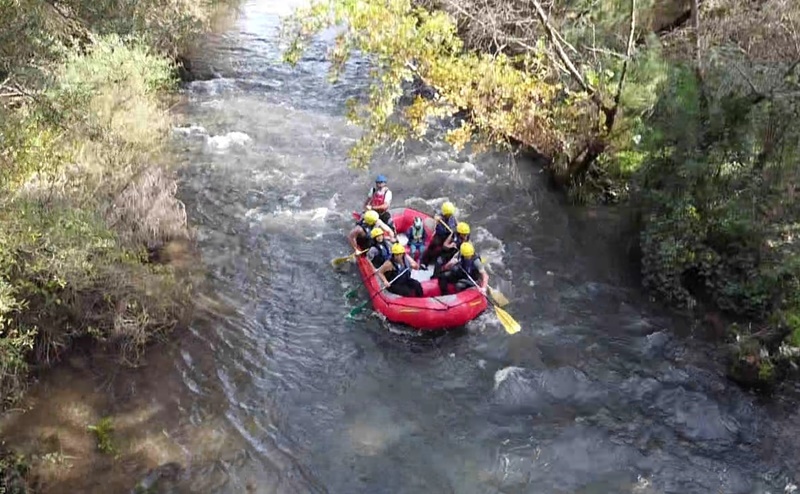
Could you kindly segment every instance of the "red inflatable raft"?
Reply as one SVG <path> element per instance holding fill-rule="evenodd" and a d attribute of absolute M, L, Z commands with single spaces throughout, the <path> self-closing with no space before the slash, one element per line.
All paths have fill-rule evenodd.
<path fill-rule="evenodd" d="M 487 299 L 476 289 L 472 288 L 453 294 L 442 296 L 436 279 L 430 279 L 432 268 L 427 271 L 413 270 L 411 275 L 420 282 L 423 288 L 424 297 L 403 297 L 385 290 L 375 295 L 384 286 L 379 277 L 374 275 L 376 270 L 365 256 L 361 256 L 356 260 L 363 281 L 372 299 L 373 308 L 384 315 L 390 322 L 404 324 L 422 330 L 444 329 L 462 326 L 482 313 L 487 307 Z M 412 225 L 415 217 L 421 217 L 427 234 L 425 242 L 427 247 L 433 237 L 435 222 L 434 218 L 427 214 L 408 208 L 390 209 L 398 234 L 405 233 Z M 449 289 L 450 294 L 455 290 L 452 284 Z M 359 218 L 359 213 L 354 213 L 354 218 Z M 406 253 L 410 250 L 406 244 Z"/>

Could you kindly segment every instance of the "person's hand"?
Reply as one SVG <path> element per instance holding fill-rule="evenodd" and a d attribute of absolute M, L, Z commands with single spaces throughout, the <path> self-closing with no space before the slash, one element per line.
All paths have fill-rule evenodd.
<path fill-rule="evenodd" d="M 484 295 L 486 295 L 487 291 L 486 287 L 478 287 L 480 292 Z"/>
<path fill-rule="evenodd" d="M 373 209 L 371 205 L 367 205 L 366 208 L 366 210 L 371 210 Z"/>

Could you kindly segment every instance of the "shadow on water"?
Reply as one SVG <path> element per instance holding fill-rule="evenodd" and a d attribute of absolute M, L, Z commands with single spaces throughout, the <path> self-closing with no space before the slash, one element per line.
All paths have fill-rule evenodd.
<path fill-rule="evenodd" d="M 294 71 L 279 62 L 278 17 L 296 2 L 249 1 L 232 30 L 210 37 L 201 52 L 214 78 L 188 83 L 174 140 L 189 164 L 182 172 L 181 194 L 198 237 L 214 301 L 171 345 L 152 349 L 146 367 L 109 380 L 113 365 L 54 372 L 32 391 L 29 413 L 8 416 L 2 431 L 16 445 L 39 444 L 55 431 L 71 466 L 48 475 L 41 492 L 123 492 L 139 479 L 162 478 L 165 492 L 254 493 L 280 492 L 381 493 L 747 493 L 782 492 L 800 466 L 797 444 L 800 420 L 794 404 L 764 405 L 726 380 L 713 346 L 691 336 L 685 322 L 653 306 L 631 278 L 619 220 L 605 210 L 570 208 L 547 188 L 541 176 L 495 152 L 477 157 L 456 154 L 439 142 L 409 144 L 403 154 L 377 156 L 371 173 L 387 173 L 397 203 L 433 212 L 446 199 L 454 200 L 491 272 L 491 282 L 512 301 L 506 308 L 523 326 L 522 332 L 509 337 L 490 310 L 458 331 L 422 335 L 388 324 L 369 311 L 349 322 L 344 316 L 356 301 L 346 302 L 343 294 L 361 283 L 355 269 L 332 271 L 328 260 L 349 251 L 343 236 L 351 226 L 350 212 L 365 196 L 370 176 L 346 167 L 347 150 L 359 133 L 343 119 L 345 98 L 363 93 L 367 66 L 358 60 L 349 63 L 339 84 L 327 84 L 324 43 L 316 43 Z M 116 461 L 98 454 L 85 427 L 107 414 L 118 420 L 123 453 Z"/>

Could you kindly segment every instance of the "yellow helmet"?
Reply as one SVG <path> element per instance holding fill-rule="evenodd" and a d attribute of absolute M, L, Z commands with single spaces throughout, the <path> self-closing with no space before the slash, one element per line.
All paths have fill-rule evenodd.
<path fill-rule="evenodd" d="M 456 227 L 457 233 L 464 235 L 469 235 L 470 233 L 470 228 L 468 224 L 464 222 L 459 222 Z"/>
<path fill-rule="evenodd" d="M 376 238 L 385 234 L 382 228 L 378 227 L 371 229 L 371 238 L 375 239 Z"/>
<path fill-rule="evenodd" d="M 396 243 L 392 245 L 391 249 L 391 253 L 394 254 L 405 254 L 405 249 L 400 243 Z"/>
<path fill-rule="evenodd" d="M 474 247 L 471 242 L 464 242 L 460 248 L 460 253 L 462 257 L 467 258 L 471 258 L 475 255 L 475 251 Z"/>
<path fill-rule="evenodd" d="M 441 209 L 442 214 L 446 216 L 450 216 L 454 214 L 455 212 L 455 207 L 453 203 L 449 201 L 447 201 L 442 204 Z"/>
<path fill-rule="evenodd" d="M 366 224 L 371 226 L 372 225 L 376 224 L 379 218 L 379 214 L 375 211 L 373 210 L 368 210 L 364 215 L 364 220 Z"/>

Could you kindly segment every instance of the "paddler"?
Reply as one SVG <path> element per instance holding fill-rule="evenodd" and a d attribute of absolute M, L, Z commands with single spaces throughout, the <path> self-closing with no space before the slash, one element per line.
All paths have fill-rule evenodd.
<path fill-rule="evenodd" d="M 442 253 L 442 249 L 445 241 L 455 233 L 457 222 L 455 215 L 456 208 L 452 202 L 446 200 L 441 207 L 441 214 L 437 214 L 434 218 L 436 222 L 434 234 L 430 244 L 421 258 L 420 262 L 426 270 L 428 264 Z"/>
<path fill-rule="evenodd" d="M 488 274 L 479 256 L 476 256 L 474 245 L 470 242 L 465 242 L 460 245 L 459 255 L 450 260 L 443 268 L 443 272 L 438 281 L 440 290 L 442 295 L 447 295 L 447 288 L 449 283 L 454 283 L 456 287 L 456 292 L 475 286 L 469 278 L 471 277 L 476 282 L 481 293 L 485 294 L 488 283 Z"/>
<path fill-rule="evenodd" d="M 381 174 L 376 177 L 375 186 L 371 188 L 364 205 L 364 209 L 368 211 L 372 210 L 377 212 L 381 221 L 388 225 L 394 230 L 394 224 L 389 209 L 391 205 L 392 196 L 392 192 L 388 189 L 386 176 Z"/>
<path fill-rule="evenodd" d="M 367 257 L 376 269 L 383 265 L 388 260 L 391 258 L 392 243 L 386 240 L 384 235 L 385 231 L 380 227 L 376 227 L 371 230 L 372 244 L 367 253 Z"/>
<path fill-rule="evenodd" d="M 427 234 L 424 228 L 422 218 L 418 217 L 415 217 L 412 226 L 407 230 L 406 235 L 408 239 L 408 244 L 410 248 L 409 255 L 416 260 L 421 258 L 425 250 L 425 241 L 427 237 Z"/>
<path fill-rule="evenodd" d="M 423 289 L 420 283 L 411 277 L 411 269 L 419 269 L 419 265 L 409 256 L 407 255 L 404 247 L 400 243 L 395 243 L 391 248 L 392 258 L 388 260 L 377 270 L 376 275 L 380 277 L 384 284 L 388 285 L 390 280 L 387 277 L 391 278 L 392 283 L 387 290 L 400 296 L 415 297 L 423 297 Z"/>
<path fill-rule="evenodd" d="M 357 223 L 356 227 L 352 229 L 348 236 L 348 240 L 352 247 L 356 251 L 366 249 L 370 246 L 371 240 L 371 231 L 376 227 L 382 228 L 390 240 L 394 241 L 394 234 L 392 229 L 382 221 L 380 220 L 377 212 L 370 210 L 365 213 Z"/>
<path fill-rule="evenodd" d="M 444 243 L 441 256 L 436 261 L 436 265 L 434 269 L 433 277 L 438 277 L 442 269 L 442 266 L 452 259 L 459 251 L 461 245 L 465 242 L 470 241 L 470 226 L 465 222 L 458 222 L 456 226 L 455 235 L 447 238 Z"/>

